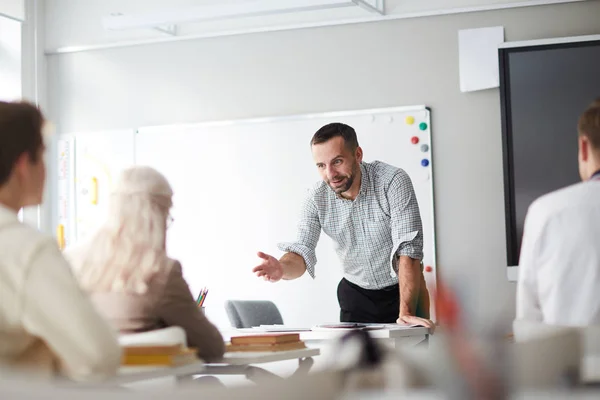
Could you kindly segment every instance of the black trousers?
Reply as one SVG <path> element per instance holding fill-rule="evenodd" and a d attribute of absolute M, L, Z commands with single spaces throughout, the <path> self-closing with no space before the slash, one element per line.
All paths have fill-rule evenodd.
<path fill-rule="evenodd" d="M 338 300 L 340 307 L 340 322 L 379 323 L 395 323 L 399 315 L 399 288 L 398 284 L 377 290 L 369 290 L 358 286 L 350 282 L 343 278 L 340 282 L 337 290 Z"/>

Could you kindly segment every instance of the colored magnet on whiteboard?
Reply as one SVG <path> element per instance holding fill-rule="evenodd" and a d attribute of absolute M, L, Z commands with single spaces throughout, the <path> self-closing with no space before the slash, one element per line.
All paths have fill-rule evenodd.
<path fill-rule="evenodd" d="M 424 167 L 427 167 L 429 165 L 429 161 L 428 159 L 424 159 L 421 161 L 421 165 Z"/>
<path fill-rule="evenodd" d="M 420 149 L 421 149 L 422 152 L 427 152 L 429 150 L 429 146 L 426 144 L 422 144 Z"/>
<path fill-rule="evenodd" d="M 90 198 L 91 204 L 96 205 L 98 204 L 98 182 L 97 178 L 93 177 L 91 180 L 91 196 Z"/>
<path fill-rule="evenodd" d="M 433 270 L 431 266 L 426 266 L 425 269 L 426 272 L 432 272 Z"/>
<path fill-rule="evenodd" d="M 411 139 L 411 143 L 414 144 L 418 144 L 419 142 L 419 138 L 417 136 L 413 136 Z"/>
<path fill-rule="evenodd" d="M 62 251 L 65 247 L 66 243 L 65 238 L 64 225 L 60 224 L 57 227 L 56 231 L 57 237 L 57 242 L 58 246 Z"/>
<path fill-rule="evenodd" d="M 407 116 L 405 120 L 406 124 L 411 125 L 413 125 L 415 121 L 414 117 L 412 116 Z"/>
<path fill-rule="evenodd" d="M 424 131 L 426 130 L 428 126 L 427 123 L 423 122 L 419 125 L 420 130 Z"/>

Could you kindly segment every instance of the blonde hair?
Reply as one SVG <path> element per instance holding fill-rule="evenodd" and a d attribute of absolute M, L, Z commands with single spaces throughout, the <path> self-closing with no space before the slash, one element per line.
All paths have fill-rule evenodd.
<path fill-rule="evenodd" d="M 152 278 L 168 261 L 165 248 L 167 221 L 172 204 L 172 189 L 165 177 L 153 168 L 141 166 L 137 166 L 126 169 L 122 172 L 110 200 L 106 221 L 91 238 L 83 253 L 78 265 L 74 262 L 76 273 L 82 287 L 88 292 L 114 292 L 145 293 Z"/>

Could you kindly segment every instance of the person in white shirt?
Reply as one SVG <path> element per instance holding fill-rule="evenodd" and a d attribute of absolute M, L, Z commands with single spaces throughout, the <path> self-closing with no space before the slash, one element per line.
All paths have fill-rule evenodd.
<path fill-rule="evenodd" d="M 517 288 L 517 320 L 537 321 L 552 325 L 581 326 L 600 324 L 600 99 L 591 105 L 580 117 L 578 125 L 579 137 L 578 141 L 579 167 L 582 182 L 542 196 L 531 204 L 526 217 L 519 264 L 519 276 Z"/>
<path fill-rule="evenodd" d="M 15 371 L 32 374 L 39 378 L 53 378 L 61 376 L 80 381 L 100 380 L 115 374 L 120 365 L 121 352 L 115 332 L 100 315 L 78 285 L 69 265 L 61 253 L 54 239 L 19 221 L 18 212 L 22 207 L 40 205 L 45 182 L 44 144 L 42 131 L 46 125 L 43 115 L 36 106 L 26 103 L 14 103 L 0 102 L 0 364 Z"/>

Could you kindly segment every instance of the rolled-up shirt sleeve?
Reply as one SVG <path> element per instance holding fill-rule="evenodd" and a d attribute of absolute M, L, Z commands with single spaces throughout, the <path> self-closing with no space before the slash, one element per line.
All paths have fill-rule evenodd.
<path fill-rule="evenodd" d="M 304 202 L 301 213 L 300 219 L 298 225 L 298 234 L 295 242 L 286 242 L 278 243 L 278 247 L 281 251 L 294 253 L 300 255 L 305 261 L 307 271 L 312 278 L 315 278 L 315 266 L 317 262 L 316 251 L 315 251 L 321 232 L 321 225 L 319 220 L 318 211 L 312 196 L 308 196 Z"/>
<path fill-rule="evenodd" d="M 407 256 L 417 260 L 422 260 L 423 256 L 423 230 L 421 217 L 417 200 L 412 182 L 409 176 L 406 172 L 401 170 L 393 178 L 388 189 L 388 199 L 390 208 L 391 220 L 391 230 L 393 246 L 390 258 L 393 273 L 397 273 L 398 266 L 397 262 L 400 256 Z"/>

